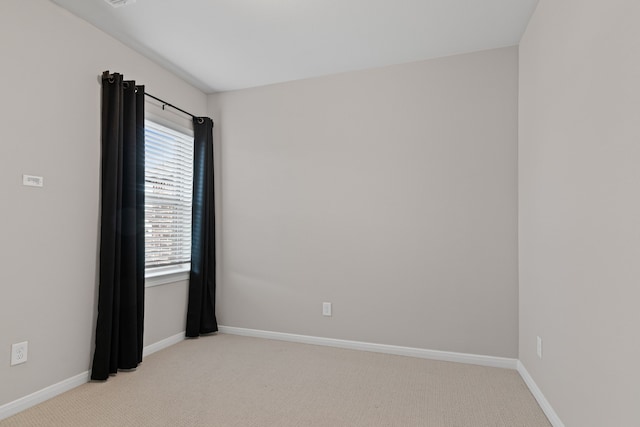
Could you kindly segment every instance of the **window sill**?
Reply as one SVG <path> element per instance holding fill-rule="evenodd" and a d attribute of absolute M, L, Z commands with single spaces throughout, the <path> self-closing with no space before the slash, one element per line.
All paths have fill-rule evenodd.
<path fill-rule="evenodd" d="M 163 267 L 151 269 L 148 270 L 145 275 L 145 288 L 163 285 L 189 279 L 190 271 L 190 264 L 184 264 L 186 265 L 171 267 Z"/>

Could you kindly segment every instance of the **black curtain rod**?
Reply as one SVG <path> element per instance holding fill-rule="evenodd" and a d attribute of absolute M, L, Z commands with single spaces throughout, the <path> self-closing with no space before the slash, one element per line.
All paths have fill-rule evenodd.
<path fill-rule="evenodd" d="M 202 117 L 196 116 L 174 105 L 146 92 L 145 91 L 144 95 L 156 100 L 163 104 L 163 111 L 166 105 L 180 112 L 189 116 L 193 119 L 198 119 L 199 123 L 203 123 L 204 119 Z M 98 77 L 98 81 L 101 82 L 101 78 L 103 79 L 107 77 L 111 80 L 111 74 L 108 69 L 101 74 L 103 75 Z"/>
<path fill-rule="evenodd" d="M 201 118 L 190 113 L 178 107 L 174 106 L 174 105 L 163 100 L 157 97 L 146 92 L 143 94 L 162 103 L 163 105 L 163 110 L 165 106 L 166 106 L 170 107 L 182 113 L 190 116 L 194 119 L 199 118 L 197 119 L 202 120 Z"/>

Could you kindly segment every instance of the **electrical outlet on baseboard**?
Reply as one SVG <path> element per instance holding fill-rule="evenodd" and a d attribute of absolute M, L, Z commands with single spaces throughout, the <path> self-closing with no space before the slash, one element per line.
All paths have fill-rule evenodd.
<path fill-rule="evenodd" d="M 329 302 L 324 302 L 323 305 L 323 310 L 322 312 L 323 316 L 327 316 L 328 317 L 332 316 L 332 304 Z"/>
<path fill-rule="evenodd" d="M 542 338 L 539 336 L 537 336 L 537 355 L 541 360 L 543 356 L 542 353 Z"/>
<path fill-rule="evenodd" d="M 11 360 L 10 365 L 13 366 L 21 364 L 27 362 L 28 350 L 28 341 L 19 343 L 13 344 L 11 348 Z"/>

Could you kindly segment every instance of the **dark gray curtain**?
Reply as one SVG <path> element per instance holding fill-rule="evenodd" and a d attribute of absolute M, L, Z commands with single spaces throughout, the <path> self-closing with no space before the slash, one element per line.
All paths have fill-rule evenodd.
<path fill-rule="evenodd" d="M 95 380 L 104 380 L 119 369 L 133 369 L 142 361 L 144 308 L 144 86 L 136 86 L 134 81 L 123 81 L 123 75 L 105 72 L 102 77 L 101 202 L 99 297 L 95 344 L 91 378 Z"/>
<path fill-rule="evenodd" d="M 216 270 L 215 225 L 213 144 L 213 122 L 209 117 L 193 118 L 194 134 L 194 172 L 192 230 L 191 265 L 186 332 L 186 337 L 197 337 L 202 334 L 216 332 L 218 328 L 215 312 Z"/>

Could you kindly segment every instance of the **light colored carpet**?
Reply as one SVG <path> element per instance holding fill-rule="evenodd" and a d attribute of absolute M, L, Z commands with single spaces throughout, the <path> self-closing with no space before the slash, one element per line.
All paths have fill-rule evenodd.
<path fill-rule="evenodd" d="M 550 427 L 549 422 L 516 371 L 390 355 L 237 336 L 220 334 L 182 342 L 148 357 L 135 372 L 122 372 L 103 383 L 88 383 L 0 422 L 1 427 L 28 426 L 241 426 L 270 427 L 332 426 L 367 427 L 381 426 L 474 427 Z"/>

